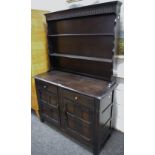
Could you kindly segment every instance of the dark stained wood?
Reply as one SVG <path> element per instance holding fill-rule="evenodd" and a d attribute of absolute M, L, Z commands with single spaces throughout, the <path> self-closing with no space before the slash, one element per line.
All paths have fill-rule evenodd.
<path fill-rule="evenodd" d="M 95 77 L 99 79 L 103 79 L 107 81 L 111 81 L 112 77 L 111 74 L 112 76 L 113 69 L 112 71 L 113 64 L 108 62 L 93 61 L 80 59 L 73 59 L 65 57 L 55 57 L 54 62 L 55 60 L 55 64 L 53 65 L 53 69 L 67 72 L 75 73 L 92 77 L 96 78 Z M 51 57 L 50 58 L 51 60 Z"/>
<path fill-rule="evenodd" d="M 103 33 L 114 33 L 113 25 L 110 22 L 115 20 L 115 14 L 108 14 L 110 15 L 95 16 L 78 18 L 74 18 L 66 20 L 53 21 L 49 21 L 48 24 L 48 33 L 49 35 L 54 34 L 71 34 L 76 32 L 78 34 L 83 34 L 88 33 L 86 34 Z M 84 27 L 81 25 L 85 25 Z M 113 23 L 114 25 L 114 22 Z"/>
<path fill-rule="evenodd" d="M 49 92 L 50 93 L 54 93 L 56 96 L 58 92 L 57 91 L 57 87 L 53 85 L 49 85 L 49 84 L 42 81 L 39 81 L 38 88 L 40 90 L 44 90 Z M 37 76 L 36 75 L 36 77 L 37 77 Z"/>
<path fill-rule="evenodd" d="M 78 36 L 82 36 L 80 37 L 85 36 L 90 36 L 88 37 L 95 36 L 114 36 L 114 34 L 112 33 L 91 33 L 93 34 L 89 33 L 81 33 L 77 34 L 58 34 L 46 35 L 49 37 L 67 37 L 71 36 L 69 37 Z"/>
<path fill-rule="evenodd" d="M 63 37 L 49 38 L 49 44 L 50 42 L 52 46 L 53 45 L 49 50 L 51 54 L 52 52 L 53 51 L 62 54 L 71 54 L 75 55 L 86 56 L 95 57 L 112 59 L 113 54 L 112 51 L 114 47 L 114 46 L 113 42 L 114 38 L 113 36 L 98 36 L 92 35 L 94 36 L 87 36 L 83 37 L 79 36 L 73 37 Z"/>
<path fill-rule="evenodd" d="M 113 76 L 113 60 L 117 47 L 117 43 L 116 39 L 119 28 L 119 14 L 121 3 L 117 1 L 113 2 L 111 2 L 72 9 L 50 13 L 51 14 L 46 14 L 46 19 L 48 26 L 48 34 L 47 32 L 50 65 L 50 69 L 48 72 L 35 76 L 36 87 L 39 104 L 39 108 L 40 118 L 42 122 L 46 121 L 50 124 L 55 126 L 63 132 L 75 139 L 79 142 L 88 146 L 93 151 L 94 155 L 99 155 L 99 153 L 112 131 L 112 125 L 111 121 L 112 117 L 113 97 L 115 87 L 117 86 Z"/>
<path fill-rule="evenodd" d="M 88 56 L 90 57 L 83 56 L 73 55 L 67 54 L 63 54 L 53 53 L 48 55 L 51 55 L 49 56 L 63 57 L 75 59 L 89 60 L 94 61 L 101 62 L 105 62 L 112 63 L 112 60 L 111 59 L 107 59 L 94 57 L 92 57 Z"/>
<path fill-rule="evenodd" d="M 112 96 L 111 92 L 114 88 L 116 86 L 114 82 L 110 83 L 106 81 L 96 79 L 64 72 L 56 71 L 52 71 L 37 76 L 35 77 L 38 90 L 38 95 L 40 100 L 41 120 L 45 120 L 53 124 L 53 125 L 60 126 L 63 131 L 75 138 L 81 142 L 89 146 L 94 150 L 94 154 L 99 151 L 111 132 L 111 126 L 109 125 L 111 121 Z M 60 94 L 58 100 L 54 94 L 56 94 L 59 92 Z M 52 90 L 48 88 L 54 88 Z"/>
<path fill-rule="evenodd" d="M 90 97 L 82 95 L 78 93 L 72 91 L 66 90 L 68 89 L 63 89 L 63 97 L 67 98 L 67 99 L 72 101 L 76 103 L 76 105 L 80 106 L 78 105 L 88 107 L 94 109 L 94 99 Z"/>
<path fill-rule="evenodd" d="M 74 74 L 65 72 L 58 71 L 54 70 L 54 71 L 49 72 L 39 75 L 38 75 L 34 78 L 41 80 L 41 82 L 45 81 L 44 84 L 46 85 L 49 83 L 51 83 L 57 86 L 59 86 L 70 89 L 70 90 L 78 92 L 91 97 L 100 98 L 102 97 L 104 93 L 114 85 L 114 82 L 109 83 L 109 82 L 97 79 L 91 78 L 84 76 Z M 67 95 L 67 89 L 65 92 L 65 96 L 70 96 L 70 98 L 72 98 L 72 94 L 68 95 L 69 93 Z M 88 99 L 89 101 L 89 98 Z"/>
<path fill-rule="evenodd" d="M 80 74 L 109 81 L 112 81 L 113 77 L 113 58 L 117 48 L 116 38 L 118 29 L 115 29 L 119 22 L 118 19 L 120 7 L 121 3 L 117 2 L 105 3 L 99 5 L 95 5 L 62 11 L 46 14 L 46 17 L 48 25 L 48 43 L 50 59 L 50 62 L 53 69 L 58 70 Z M 70 59 L 67 59 L 66 56 L 68 57 L 70 54 Z"/>
<path fill-rule="evenodd" d="M 101 3 L 99 4 L 86 6 L 77 8 L 71 9 L 55 12 L 50 13 L 46 14 L 46 20 L 49 21 L 59 21 L 64 19 L 69 20 L 67 19 L 78 18 L 86 17 L 93 16 L 91 17 L 101 15 L 118 14 L 120 11 L 120 7 L 122 3 L 118 1 L 113 1 L 111 2 Z"/>
<path fill-rule="evenodd" d="M 45 104 L 43 104 L 42 110 L 44 117 L 49 117 L 47 118 L 52 119 L 50 120 L 57 124 L 60 125 L 60 121 L 59 112 L 55 109 L 50 108 Z"/>

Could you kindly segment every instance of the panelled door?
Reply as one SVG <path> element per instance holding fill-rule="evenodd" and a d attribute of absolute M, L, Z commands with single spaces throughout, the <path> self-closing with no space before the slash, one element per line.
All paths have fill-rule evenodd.
<path fill-rule="evenodd" d="M 46 117 L 46 119 L 47 119 L 58 125 L 60 125 L 60 115 L 59 106 L 58 97 L 57 86 L 52 85 L 41 81 L 37 81 L 36 83 L 38 88 L 39 98 L 39 102 L 41 114 L 43 118 Z"/>
<path fill-rule="evenodd" d="M 65 130 L 66 130 L 71 134 L 77 137 L 78 138 L 90 143 L 92 140 L 92 127 L 94 112 L 93 114 L 94 106 L 94 102 L 93 98 L 88 97 L 75 92 L 64 89 L 62 91 L 63 113 L 63 114 Z"/>

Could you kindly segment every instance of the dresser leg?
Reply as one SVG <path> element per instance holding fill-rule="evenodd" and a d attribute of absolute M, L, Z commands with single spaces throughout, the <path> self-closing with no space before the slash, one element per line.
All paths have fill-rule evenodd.
<path fill-rule="evenodd" d="M 43 122 L 44 122 L 44 118 L 42 117 L 41 112 L 39 116 L 40 116 L 40 121 Z"/>
<path fill-rule="evenodd" d="M 93 151 L 93 155 L 99 155 L 99 151 L 98 147 L 95 147 Z"/>
<path fill-rule="evenodd" d="M 40 118 L 40 121 L 43 122 L 44 122 L 44 120 L 41 116 Z"/>

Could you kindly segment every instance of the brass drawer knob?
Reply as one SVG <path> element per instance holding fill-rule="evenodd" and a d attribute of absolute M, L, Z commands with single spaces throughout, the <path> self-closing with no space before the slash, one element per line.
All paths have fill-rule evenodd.
<path fill-rule="evenodd" d="M 78 97 L 76 95 L 75 100 L 78 100 Z"/>

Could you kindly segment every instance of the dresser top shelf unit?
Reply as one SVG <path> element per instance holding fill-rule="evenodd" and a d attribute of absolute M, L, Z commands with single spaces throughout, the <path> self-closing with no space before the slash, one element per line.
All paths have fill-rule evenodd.
<path fill-rule="evenodd" d="M 50 62 L 51 70 L 57 70 L 86 76 L 111 82 L 115 79 L 113 75 L 113 64 L 114 56 L 116 52 L 117 48 L 117 40 L 116 42 L 117 33 L 119 32 L 117 28 L 119 23 L 119 15 L 121 2 L 114 1 L 112 2 L 86 6 L 72 9 L 55 12 L 50 13 L 45 15 L 48 26 L 47 36 L 48 40 L 48 45 Z"/>
<path fill-rule="evenodd" d="M 77 92 L 88 96 L 97 98 L 99 99 L 103 97 L 103 93 L 104 95 L 106 94 L 104 93 L 113 88 L 114 84 L 113 82 L 110 83 L 102 80 L 91 78 L 84 76 L 82 76 L 70 73 L 58 71 L 52 71 L 42 74 L 36 76 L 35 78 L 39 80 L 44 81 L 48 83 L 54 84 L 54 85 L 63 87 L 64 88 Z"/>

